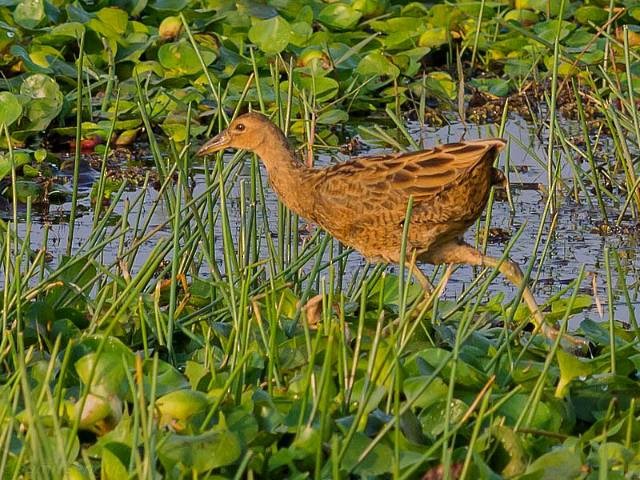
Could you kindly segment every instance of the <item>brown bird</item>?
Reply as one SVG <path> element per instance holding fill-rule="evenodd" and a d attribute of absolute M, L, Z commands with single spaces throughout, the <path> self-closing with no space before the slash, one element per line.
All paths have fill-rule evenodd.
<path fill-rule="evenodd" d="M 248 113 L 234 119 L 228 128 L 204 144 L 198 152 L 199 157 L 228 148 L 244 149 L 256 153 L 265 164 L 270 184 L 285 205 L 300 216 L 319 225 L 344 244 L 355 249 L 370 261 L 399 264 L 403 229 L 409 198 L 414 198 L 407 241 L 406 258 L 430 264 L 465 264 L 496 268 L 518 287 L 524 282 L 523 274 L 515 262 L 488 257 L 463 241 L 463 235 L 485 208 L 492 186 L 505 180 L 502 172 L 491 165 L 507 143 L 499 138 L 468 141 L 443 145 L 428 150 L 379 156 L 361 157 L 344 163 L 323 168 L 309 168 L 297 159 L 282 131 L 261 113 Z M 532 314 L 536 325 L 548 338 L 556 338 L 558 331 L 546 323 L 531 291 L 525 285 L 523 297 Z M 412 272 L 428 292 L 432 289 L 428 280 L 416 267 Z M 567 337 L 571 343 L 583 344 L 583 340 Z"/>

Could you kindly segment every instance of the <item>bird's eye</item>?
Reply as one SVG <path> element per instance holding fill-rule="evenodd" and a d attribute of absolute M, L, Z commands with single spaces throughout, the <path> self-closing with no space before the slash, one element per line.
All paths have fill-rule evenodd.
<path fill-rule="evenodd" d="M 241 132 L 245 130 L 245 125 L 241 123 L 240 123 L 236 125 L 235 130 L 239 131 Z"/>

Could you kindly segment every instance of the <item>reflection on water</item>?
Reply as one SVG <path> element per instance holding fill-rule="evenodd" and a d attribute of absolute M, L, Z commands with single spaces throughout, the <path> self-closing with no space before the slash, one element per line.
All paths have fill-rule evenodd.
<path fill-rule="evenodd" d="M 536 185 L 547 185 L 547 168 L 538 163 L 546 159 L 546 145 L 542 143 L 534 130 L 523 119 L 513 118 L 507 124 L 505 136 L 509 141 L 508 151 L 500 157 L 500 165 L 504 168 L 505 159 L 509 158 L 511 189 L 515 212 L 511 212 L 507 201 L 499 195 L 491 210 L 491 228 L 504 234 L 488 242 L 487 253 L 494 256 L 501 256 L 510 236 L 516 234 L 522 227 L 523 231 L 509 255 L 525 269 L 529 261 L 534 260 L 532 275 L 536 297 L 542 302 L 575 280 L 582 264 L 588 274 L 581 285 L 581 292 L 593 295 L 595 289 L 603 306 L 604 319 L 608 316 L 605 252 L 607 247 L 618 254 L 624 275 L 619 277 L 616 260 L 611 255 L 614 318 L 628 322 L 630 314 L 620 281 L 625 280 L 635 315 L 640 314 L 638 303 L 638 260 L 636 256 L 637 237 L 632 234 L 601 236 L 593 230 L 603 220 L 594 199 L 591 203 L 581 193 L 576 199 L 570 195 L 559 195 L 555 218 L 550 213 L 544 221 L 541 239 L 537 251 L 533 251 L 540 227 L 547 197 Z M 49 229 L 47 250 L 54 256 L 53 265 L 58 262 L 66 247 L 68 228 L 66 222 L 69 205 L 52 206 L 46 218 L 36 215 L 31 234 L 33 249 L 41 248 L 46 224 Z M 411 131 L 415 138 L 426 147 L 440 143 L 497 135 L 493 127 L 455 124 L 440 129 L 412 127 Z M 73 250 L 84 247 L 93 223 L 88 196 L 91 180 L 97 178 L 99 173 L 85 167 L 81 192 L 88 194 L 80 201 L 89 211 L 77 219 Z M 476 277 L 471 267 L 461 267 L 453 275 L 445 292 L 445 298 L 453 299 Z M 240 217 L 240 188 L 236 185 L 229 196 L 228 205 L 232 225 L 236 225 Z M 157 195 L 155 190 L 149 189 L 145 203 L 131 211 L 129 217 L 132 223 L 139 214 L 146 218 Z M 488 295 L 504 292 L 509 296 L 514 295 L 514 288 L 499 276 L 491 285 Z M 272 232 L 277 226 L 277 200 L 269 190 L 266 197 L 267 208 L 273 218 L 270 223 Z M 103 263 L 110 264 L 116 260 L 119 244 L 116 240 L 105 248 L 100 259 Z M 166 209 L 158 208 L 152 215 L 150 229 L 167 221 Z M 142 246 L 136 260 L 138 266 L 142 264 L 156 241 L 152 239 Z M 573 327 L 583 318 L 600 319 L 599 312 L 594 308 L 572 319 Z M 362 258 L 354 252 L 349 258 L 349 273 L 364 265 Z M 573 176 L 567 161 L 562 176 L 570 190 L 573 185 Z M 195 196 L 203 190 L 204 178 L 200 174 L 196 176 Z M 140 192 L 125 192 L 124 201 L 133 202 Z M 476 229 L 474 225 L 466 235 L 467 241 L 474 243 Z M 333 160 L 327 155 L 319 155 L 317 164 L 325 164 Z M 249 181 L 249 168 L 241 169 L 240 180 Z M 619 212 L 618 207 L 611 206 L 611 218 L 616 218 Z M 123 201 L 116 208 L 117 215 L 123 215 Z M 262 241 L 261 255 L 265 257 L 269 253 Z M 369 153 L 388 152 L 372 146 Z M 431 274 L 433 266 L 423 266 L 426 272 Z M 220 226 L 216 225 L 216 235 L 221 236 Z M 170 235 L 167 227 L 159 235 Z M 20 234 L 24 236 L 25 226 L 20 225 Z M 552 222 L 556 225 L 549 238 Z M 539 263 L 544 250 L 545 259 Z M 259 220 L 259 228 L 265 224 Z M 338 161 L 348 158 L 343 156 Z"/>

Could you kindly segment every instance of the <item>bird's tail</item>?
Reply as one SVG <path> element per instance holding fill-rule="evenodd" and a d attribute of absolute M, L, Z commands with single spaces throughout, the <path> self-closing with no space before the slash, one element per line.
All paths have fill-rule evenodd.
<path fill-rule="evenodd" d="M 506 187 L 506 177 L 504 173 L 500 170 L 492 167 L 491 174 L 491 184 L 492 186 L 501 187 Z"/>

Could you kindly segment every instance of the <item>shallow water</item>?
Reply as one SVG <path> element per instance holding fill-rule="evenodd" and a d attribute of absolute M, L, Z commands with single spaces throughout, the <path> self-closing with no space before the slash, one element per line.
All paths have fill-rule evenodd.
<path fill-rule="evenodd" d="M 511 258 L 525 268 L 530 259 L 536 259 L 532 273 L 536 297 L 542 302 L 576 279 L 582 264 L 588 274 L 580 286 L 582 293 L 594 295 L 594 284 L 603 309 L 603 316 L 594 308 L 574 316 L 571 323 L 574 328 L 584 318 L 599 320 L 608 318 L 608 312 L 604 261 L 606 248 L 618 253 L 624 273 L 622 277 L 618 276 L 615 262 L 611 256 L 614 318 L 627 322 L 633 314 L 640 315 L 640 304 L 638 300 L 638 279 L 637 236 L 632 233 L 604 236 L 592 231 L 603 220 L 593 198 L 593 206 L 579 196 L 577 201 L 569 196 L 558 195 L 557 215 L 555 227 L 549 239 L 552 216 L 547 217 L 542 228 L 543 234 L 537 252 L 533 251 L 547 198 L 535 185 L 547 185 L 547 171 L 534 158 L 546 159 L 546 146 L 540 141 L 532 127 L 519 117 L 508 121 L 505 136 L 509 140 L 508 153 L 501 156 L 499 165 L 504 166 L 505 155 L 509 155 L 511 168 L 510 175 L 515 212 L 511 213 L 507 200 L 497 199 L 491 210 L 491 227 L 506 232 L 507 237 L 516 234 L 522 226 L 523 231 L 510 253 Z M 31 236 L 32 249 L 40 248 L 43 242 L 45 226 L 49 227 L 47 249 L 53 256 L 52 266 L 56 264 L 65 250 L 67 241 L 69 204 L 51 206 L 46 216 L 35 213 Z M 440 129 L 426 128 L 421 130 L 417 124 L 411 125 L 411 134 L 426 147 L 436 144 L 496 135 L 495 130 L 487 126 L 465 126 L 458 123 Z M 77 219 L 73 249 L 79 249 L 85 244 L 93 223 L 88 194 L 91 184 L 100 174 L 87 166 L 83 166 L 81 193 L 86 194 L 80 202 L 88 211 Z M 451 278 L 443 297 L 453 300 L 478 274 L 471 267 L 460 267 Z M 232 225 L 237 225 L 240 215 L 240 190 L 236 185 L 228 199 L 229 212 Z M 505 292 L 510 299 L 516 290 L 499 276 L 491 285 L 488 295 Z M 508 238 L 488 241 L 487 254 L 500 257 L 509 242 Z M 277 226 L 277 200 L 269 189 L 266 199 L 271 218 L 271 231 Z M 117 260 L 118 242 L 114 242 L 103 250 L 101 261 L 107 265 Z M 157 197 L 157 192 L 150 188 L 141 212 L 144 219 Z M 166 211 L 160 206 L 153 215 L 150 227 L 154 228 L 166 221 Z M 135 263 L 142 264 L 155 243 L 153 238 L 142 246 Z M 366 264 L 356 252 L 349 256 L 349 273 Z M 333 159 L 328 155 L 321 155 L 316 159 L 318 165 L 346 159 L 343 155 Z M 203 174 L 196 174 L 194 196 L 203 189 L 204 179 Z M 622 294 L 621 279 L 626 283 L 631 299 L 631 311 Z M 561 174 L 570 187 L 574 182 L 568 165 Z M 474 225 L 466 235 L 467 241 L 474 243 L 476 229 Z M 132 203 L 140 191 L 125 193 L 125 199 Z M 369 154 L 389 151 L 370 144 Z M 239 177 L 249 181 L 249 168 L 243 168 Z M 544 262 L 537 264 L 547 241 L 548 248 Z M 136 208 L 128 216 L 133 223 L 139 213 Z M 610 206 L 614 220 L 619 212 L 617 207 Z M 122 203 L 115 209 L 119 216 L 124 212 Z M 261 256 L 269 255 L 263 241 Z M 430 275 L 433 267 L 425 266 L 423 270 Z M 165 229 L 158 235 L 169 235 L 169 229 Z M 23 223 L 19 231 L 24 235 L 25 227 Z M 220 228 L 216 226 L 216 235 L 221 236 Z"/>

